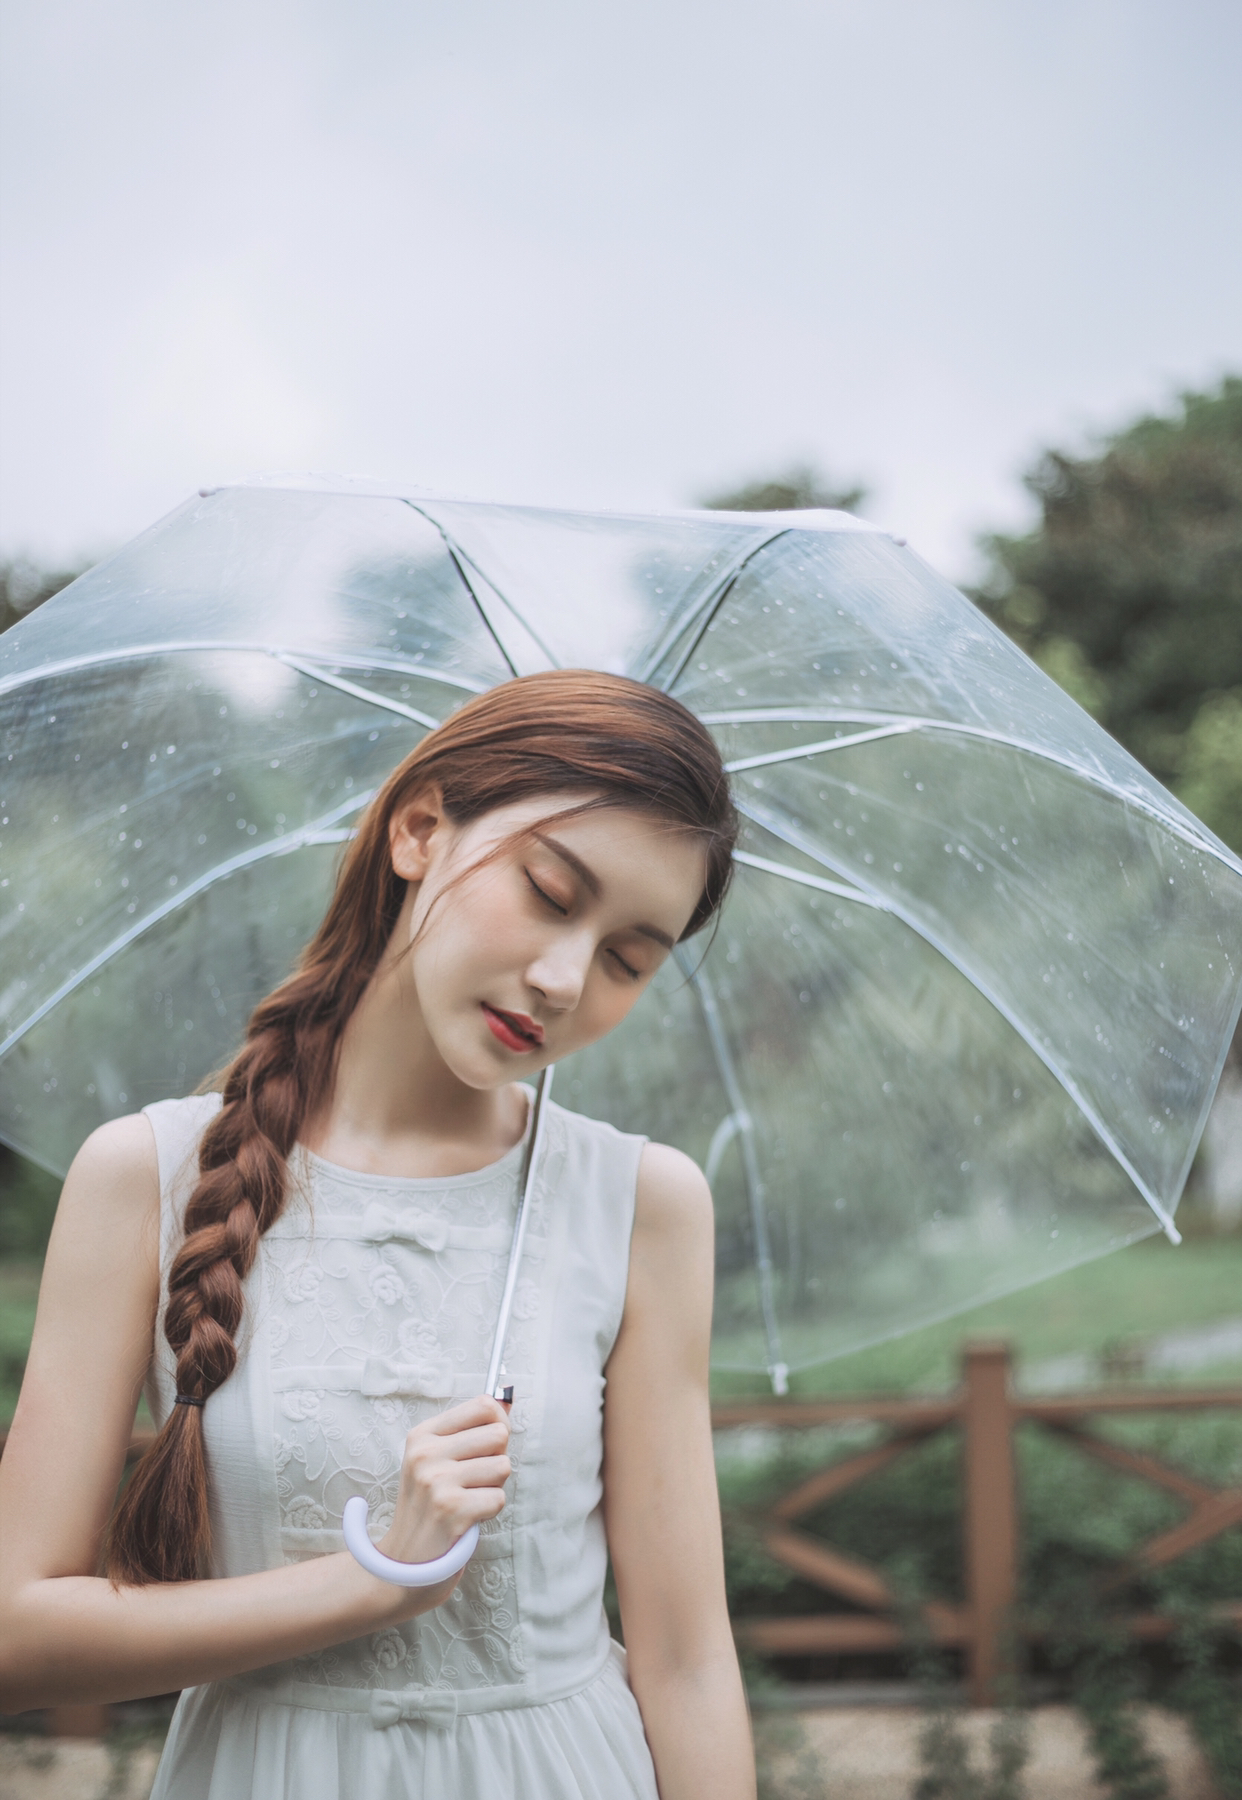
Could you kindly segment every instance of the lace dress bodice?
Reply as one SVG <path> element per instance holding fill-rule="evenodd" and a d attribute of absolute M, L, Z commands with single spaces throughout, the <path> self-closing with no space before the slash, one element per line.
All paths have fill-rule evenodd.
<path fill-rule="evenodd" d="M 236 1798 L 253 1787 L 211 1785 L 240 1752 L 229 1739 L 230 1707 L 250 1740 L 260 1723 L 279 1732 L 285 1769 L 299 1731 L 308 1753 L 296 1783 L 261 1790 L 311 1800 L 387 1793 L 387 1776 L 366 1770 L 377 1759 L 387 1769 L 401 1741 L 410 1764 L 393 1794 L 423 1793 L 412 1778 L 435 1763 L 437 1800 L 485 1791 L 491 1757 L 508 1770 L 500 1791 L 519 1794 L 522 1740 L 591 1703 L 629 1735 L 611 1754 L 634 1767 L 599 1795 L 655 1795 L 649 1755 L 602 1607 L 606 1549 L 601 1507 L 603 1371 L 623 1310 L 636 1177 L 643 1141 L 550 1105 L 505 1357 L 506 1379 L 515 1386 L 506 1510 L 482 1528 L 479 1546 L 449 1601 L 416 1620 L 184 1696 L 155 1793 Z M 384 1530 L 396 1500 L 402 1448 L 409 1427 L 482 1390 L 515 1218 L 522 1145 L 473 1174 L 432 1180 L 377 1177 L 338 1168 L 299 1147 L 290 1161 L 290 1197 L 248 1276 L 237 1371 L 205 1406 L 215 1576 L 242 1574 L 340 1550 L 343 1505 L 355 1493 L 368 1500 L 373 1536 Z M 160 1159 L 164 1276 L 181 1238 L 184 1207 L 197 1175 L 197 1141 L 220 1101 L 207 1095 L 148 1107 Z M 325 1720 L 335 1733 L 334 1767 L 351 1732 L 355 1769 L 343 1786 L 325 1777 L 308 1745 Z M 147 1396 L 159 1422 L 174 1400 L 174 1368 L 161 1326 Z M 532 1797 L 558 1794 L 546 1768 L 532 1764 Z M 213 1773 L 204 1774 L 207 1742 L 214 1732 Z"/>

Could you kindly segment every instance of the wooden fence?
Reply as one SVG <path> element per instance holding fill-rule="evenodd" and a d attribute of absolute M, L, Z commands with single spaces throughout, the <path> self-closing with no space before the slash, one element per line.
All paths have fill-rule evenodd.
<path fill-rule="evenodd" d="M 1146 1453 L 1125 1448 L 1094 1433 L 1087 1422 L 1105 1415 L 1242 1407 L 1242 1387 L 1139 1388 L 1040 1398 L 1020 1398 L 1012 1390 L 1010 1348 L 1001 1340 L 968 1345 L 959 1389 L 940 1399 L 767 1400 L 718 1403 L 712 1410 L 716 1429 L 746 1426 L 785 1430 L 870 1421 L 890 1428 L 883 1441 L 807 1476 L 768 1508 L 760 1526 L 767 1553 L 811 1583 L 862 1610 L 740 1621 L 738 1640 L 764 1654 L 788 1657 L 902 1651 L 905 1639 L 896 1598 L 881 1572 L 799 1527 L 799 1519 L 946 1429 L 961 1430 L 964 1464 L 963 1553 L 967 1599 L 963 1605 L 934 1599 L 924 1609 L 924 1625 L 935 1642 L 964 1651 L 974 1704 L 991 1704 L 1003 1667 L 1007 1632 L 1018 1595 L 1019 1511 L 1013 1452 L 1014 1428 L 1030 1420 L 1073 1444 L 1079 1451 L 1174 1494 L 1187 1506 L 1183 1520 L 1141 1544 L 1115 1572 L 1114 1587 L 1141 1569 L 1161 1568 L 1242 1521 L 1242 1487 L 1215 1488 Z M 98 1736 L 107 1728 L 107 1707 L 84 1705 L 50 1709 L 49 1727 L 55 1735 Z M 1171 1634 L 1175 1621 L 1158 1613 L 1139 1613 L 1125 1621 L 1134 1637 L 1152 1641 Z M 1221 1605 L 1220 1616 L 1242 1626 L 1242 1601 Z M 145 1449 L 150 1433 L 137 1433 L 129 1446 L 131 1462 Z"/>
<path fill-rule="evenodd" d="M 850 1399 L 724 1403 L 713 1407 L 716 1428 L 747 1426 L 789 1430 L 868 1420 L 890 1428 L 882 1442 L 812 1473 L 768 1508 L 761 1521 L 762 1541 L 771 1557 L 821 1589 L 863 1610 L 741 1621 L 736 1629 L 739 1640 L 761 1653 L 788 1657 L 901 1650 L 906 1643 L 896 1598 L 881 1572 L 798 1527 L 799 1519 L 948 1428 L 960 1429 L 964 1457 L 963 1556 L 966 1603 L 932 1600 L 924 1608 L 924 1625 L 934 1642 L 964 1650 L 972 1700 L 980 1706 L 992 1703 L 1003 1666 L 1006 1637 L 1018 1595 L 1019 1511 L 1013 1452 L 1013 1429 L 1022 1422 L 1034 1421 L 1084 1453 L 1174 1494 L 1187 1505 L 1185 1518 L 1137 1547 L 1109 1584 L 1116 1587 L 1137 1571 L 1162 1567 L 1242 1521 L 1242 1487 L 1217 1489 L 1146 1453 L 1125 1448 L 1091 1431 L 1088 1421 L 1105 1415 L 1242 1407 L 1242 1388 L 1141 1388 L 1041 1398 L 1019 1398 L 1012 1391 L 1010 1346 L 999 1341 L 973 1343 L 965 1352 L 961 1386 L 942 1400 Z M 1141 1613 L 1126 1620 L 1133 1636 L 1150 1641 L 1173 1633 L 1174 1621 L 1157 1613 Z M 1221 1606 L 1220 1615 L 1242 1625 L 1242 1601 Z"/>

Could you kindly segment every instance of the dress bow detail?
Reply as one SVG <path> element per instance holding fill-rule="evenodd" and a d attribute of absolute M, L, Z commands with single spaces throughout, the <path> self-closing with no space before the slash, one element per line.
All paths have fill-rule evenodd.
<path fill-rule="evenodd" d="M 411 1689 L 395 1691 L 373 1691 L 370 1698 L 370 1720 L 375 1729 L 385 1729 L 405 1720 L 416 1720 L 441 1729 L 451 1728 L 455 1724 L 458 1710 L 456 1693 L 450 1690 Z"/>
<path fill-rule="evenodd" d="M 363 1221 L 365 1238 L 378 1242 L 388 1242 L 395 1238 L 413 1241 L 432 1253 L 442 1252 L 448 1246 L 450 1226 L 445 1220 L 429 1214 L 395 1208 L 380 1201 L 372 1201 L 366 1208 Z"/>
<path fill-rule="evenodd" d="M 439 1399 L 451 1398 L 454 1390 L 454 1376 L 449 1364 L 444 1360 L 423 1359 L 415 1361 L 404 1361 L 394 1357 L 371 1356 L 364 1364 L 361 1380 L 361 1392 L 370 1399 L 402 1395 Z"/>

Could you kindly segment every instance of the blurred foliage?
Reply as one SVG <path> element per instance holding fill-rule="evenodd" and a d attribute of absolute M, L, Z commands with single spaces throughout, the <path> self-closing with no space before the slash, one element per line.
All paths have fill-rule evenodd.
<path fill-rule="evenodd" d="M 1030 1719 L 1022 1703 L 1021 1682 L 1012 1674 L 1002 1674 L 998 1683 L 998 1707 L 990 1727 L 982 1759 L 973 1754 L 965 1726 L 964 1695 L 953 1681 L 949 1656 L 931 1639 L 921 1607 L 929 1595 L 917 1571 L 917 1558 L 889 1575 L 899 1599 L 904 1628 L 912 1642 L 911 1673 L 923 1694 L 924 1716 L 919 1740 L 920 1773 L 910 1800 L 1026 1800 L 1024 1772 L 1030 1757 Z"/>
<path fill-rule="evenodd" d="M 21 1381 L 33 1321 L 41 1260 L 48 1238 L 61 1185 L 60 1180 L 0 1143 L 0 1420 L 10 1418 Z M 76 578 L 81 569 L 48 570 L 21 559 L 0 561 L 0 632 L 8 629 Z"/>
<path fill-rule="evenodd" d="M 753 1721 L 757 1782 L 757 1800 L 824 1800 L 823 1764 L 810 1743 L 804 1726 L 794 1713 L 763 1712 Z"/>
<path fill-rule="evenodd" d="M 1209 694 L 1200 705 L 1182 743 L 1179 754 L 1179 777 L 1174 786 L 1182 801 L 1234 849 L 1242 849 L 1242 689 Z"/>
<path fill-rule="evenodd" d="M 1207 1758 L 1224 1800 L 1242 1800 L 1242 1712 L 1235 1684 L 1221 1677 L 1222 1652 L 1229 1636 L 1203 1618 L 1202 1609 L 1195 1609 L 1174 1593 L 1165 1597 L 1165 1608 L 1180 1619 L 1174 1646 L 1178 1673 L 1169 1696 L 1170 1703 L 1188 1720 Z"/>
<path fill-rule="evenodd" d="M 1075 1702 L 1086 1724 L 1098 1782 L 1112 1800 L 1171 1800 L 1171 1791 L 1163 1764 L 1146 1743 L 1137 1707 L 1147 1696 L 1144 1665 L 1133 1653 L 1125 1632 L 1084 1606 L 1082 1597 L 1067 1588 L 1062 1595 L 1062 1611 L 1053 1655 L 1069 1675 Z M 1075 1610 L 1067 1615 L 1067 1605 Z"/>
<path fill-rule="evenodd" d="M 1242 850 L 1242 377 L 1226 377 L 1215 391 L 1185 394 L 1169 416 L 1147 415 L 1105 440 L 1094 457 L 1048 449 L 1025 478 L 1040 508 L 1041 521 L 1028 536 L 987 536 L 988 573 L 973 597 L 1057 681 L 1232 846 Z"/>
<path fill-rule="evenodd" d="M 1242 1634 L 1211 1616 L 1215 1603 L 1242 1597 L 1242 1528 L 1235 1527 L 1156 1574 L 1139 1575 L 1104 1599 L 1101 1585 L 1143 1540 L 1175 1523 L 1185 1509 L 1169 1494 L 1085 1456 L 1073 1446 L 1030 1424 L 1017 1433 L 1022 1555 L 1019 1615 L 1044 1630 L 1036 1671 L 1052 1677 L 1082 1713 L 1091 1740 L 1101 1788 L 1115 1800 L 1157 1800 L 1167 1792 L 1164 1772 L 1144 1741 L 1136 1704 L 1156 1700 L 1183 1713 L 1211 1763 L 1222 1796 L 1242 1795 L 1242 1751 L 1237 1690 Z M 883 1572 L 897 1595 L 961 1601 L 964 1590 L 961 1551 L 961 1446 L 956 1431 L 944 1431 L 894 1464 L 799 1520 L 800 1527 Z M 766 1450 L 721 1436 L 719 1461 L 730 1610 L 738 1618 L 841 1610 L 841 1603 L 766 1557 L 761 1544 L 761 1511 L 816 1469 L 849 1456 L 884 1436 L 879 1427 L 851 1426 L 768 1436 Z M 915 1629 L 906 1671 L 931 1695 L 922 1742 L 924 1800 L 986 1800 L 1019 1793 L 1024 1750 L 1019 1681 L 991 1747 L 991 1773 L 971 1766 L 949 1686 L 951 1655 L 921 1643 Z M 1242 1483 L 1242 1417 L 1236 1409 L 1117 1418 L 1095 1429 L 1128 1447 L 1146 1451 L 1208 1482 L 1230 1487 Z M 1175 1636 L 1165 1646 L 1138 1646 L 1118 1630 L 1118 1615 L 1158 1607 L 1178 1620 Z M 823 1657 L 810 1673 L 822 1680 L 873 1673 L 866 1658 Z"/>
<path fill-rule="evenodd" d="M 736 489 L 704 500 L 701 505 L 710 510 L 739 511 L 778 511 L 824 509 L 857 512 L 867 497 L 867 489 L 861 485 L 839 488 L 829 483 L 818 470 L 808 465 L 794 465 L 783 474 L 755 480 Z"/>
<path fill-rule="evenodd" d="M 1032 1425 L 1018 1432 L 1016 1446 L 1022 1509 L 1022 1603 L 1034 1610 L 1063 1585 L 1082 1592 L 1146 1538 L 1174 1525 L 1185 1509 L 1174 1497 L 1145 1481 L 1121 1473 Z M 965 1596 L 961 1554 L 961 1448 L 955 1432 L 944 1430 L 894 1464 L 801 1518 L 800 1527 L 823 1535 L 840 1551 L 878 1567 L 908 1585 L 912 1570 L 921 1590 L 955 1602 Z M 824 1594 L 765 1556 L 757 1522 L 760 1509 L 819 1467 L 858 1452 L 883 1435 L 873 1426 L 844 1430 L 790 1434 L 760 1459 L 720 1457 L 720 1485 L 727 1526 L 726 1568 L 732 1609 L 738 1617 L 825 1610 Z M 1242 1413 L 1229 1411 L 1138 1416 L 1111 1423 L 1101 1431 L 1130 1448 L 1145 1450 L 1205 1481 L 1228 1486 L 1242 1484 Z M 1189 1605 L 1242 1597 L 1242 1528 L 1235 1528 L 1179 1560 L 1166 1578 Z"/>
<path fill-rule="evenodd" d="M 14 1412 L 25 1368 L 27 1352 L 34 1322 L 41 1267 L 41 1261 L 6 1256 L 0 1259 L 0 1425 L 7 1425 Z"/>
<path fill-rule="evenodd" d="M 49 1234 L 61 1185 L 59 1180 L 0 1143 L 0 1417 L 5 1420 L 11 1416 L 23 1372 L 34 1317 L 40 1262 Z M 26 614 L 74 580 L 80 569 L 49 571 L 22 560 L 0 561 L 0 632 L 18 623 Z"/>
<path fill-rule="evenodd" d="M 61 1186 L 59 1179 L 0 1142 L 0 1257 L 36 1258 L 41 1256 L 46 1246 Z"/>
<path fill-rule="evenodd" d="M 32 610 L 73 581 L 82 572 L 81 568 L 54 571 L 37 566 L 24 559 L 0 561 L 0 631 L 7 630 Z"/>

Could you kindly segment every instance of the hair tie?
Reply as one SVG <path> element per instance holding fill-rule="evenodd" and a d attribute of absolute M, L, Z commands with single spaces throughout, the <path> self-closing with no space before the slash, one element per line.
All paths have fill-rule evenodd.
<path fill-rule="evenodd" d="M 176 1393 L 174 1404 L 191 1406 L 202 1408 L 205 1404 L 205 1399 L 184 1394 Z"/>

